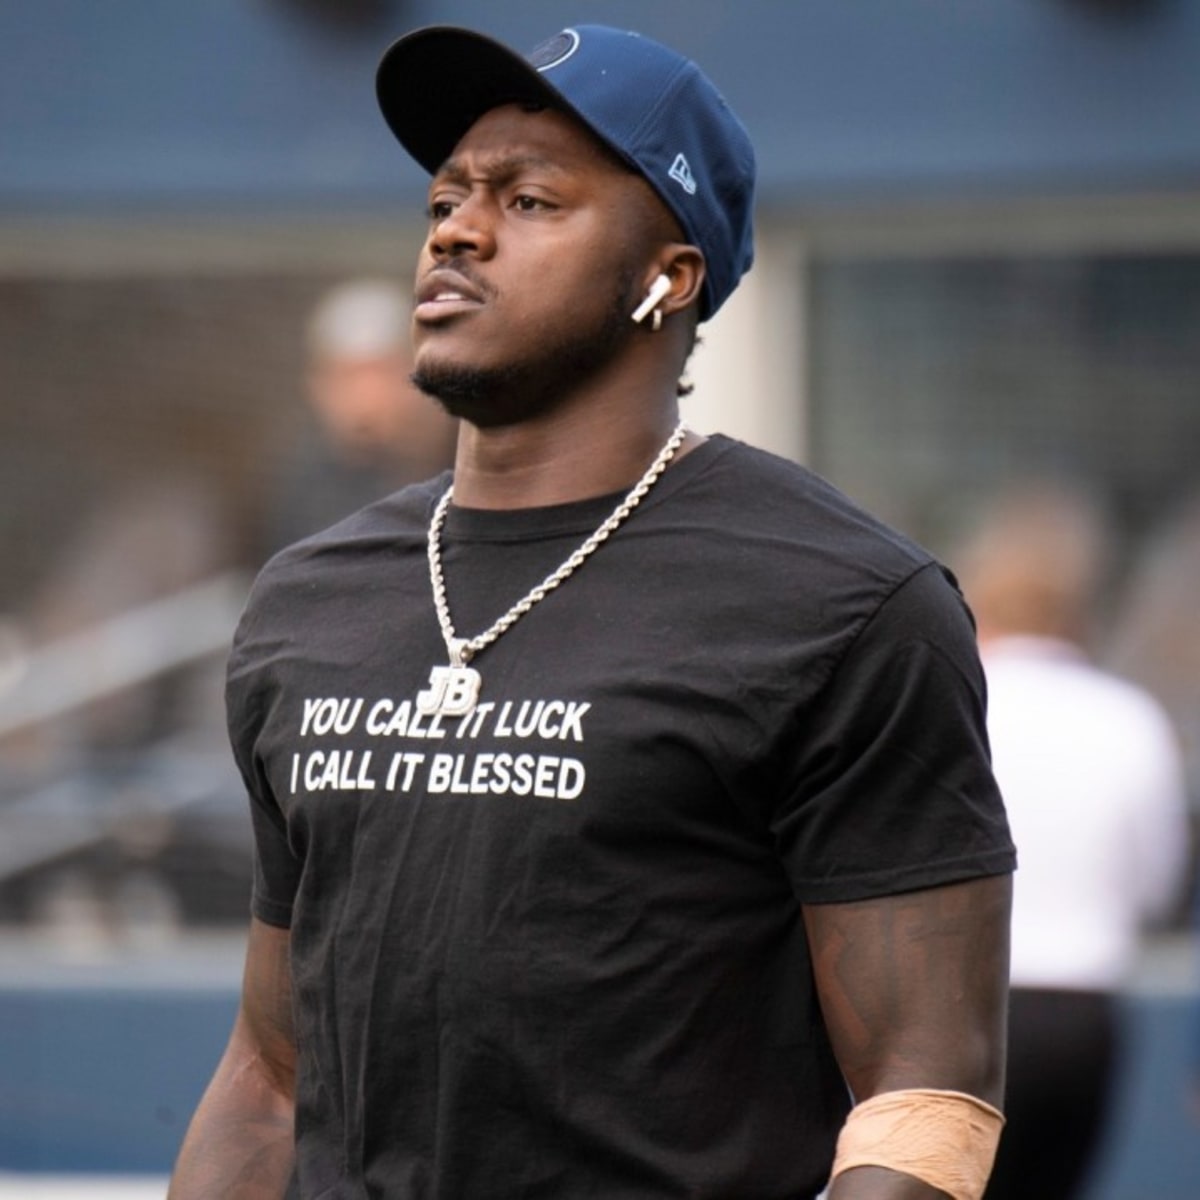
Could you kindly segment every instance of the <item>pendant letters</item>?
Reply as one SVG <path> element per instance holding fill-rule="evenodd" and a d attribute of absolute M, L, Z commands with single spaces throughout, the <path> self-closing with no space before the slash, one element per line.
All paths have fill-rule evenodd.
<path fill-rule="evenodd" d="M 460 717 L 469 715 L 474 709 L 479 697 L 482 681 L 478 671 L 468 666 L 435 666 L 430 673 L 429 688 L 416 696 L 416 706 L 419 712 L 429 715 L 435 714 L 448 717 Z"/>

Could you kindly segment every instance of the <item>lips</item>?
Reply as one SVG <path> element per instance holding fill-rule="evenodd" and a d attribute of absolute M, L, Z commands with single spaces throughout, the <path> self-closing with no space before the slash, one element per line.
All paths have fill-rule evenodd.
<path fill-rule="evenodd" d="M 445 268 L 432 270 L 422 281 L 417 291 L 414 313 L 417 320 L 423 322 L 434 321 L 477 309 L 484 303 L 484 295 L 477 285 L 460 272 Z"/>

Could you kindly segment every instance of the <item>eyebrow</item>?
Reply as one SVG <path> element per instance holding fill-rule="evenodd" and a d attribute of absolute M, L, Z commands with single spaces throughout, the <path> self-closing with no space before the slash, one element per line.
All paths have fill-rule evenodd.
<path fill-rule="evenodd" d="M 484 177 L 493 184 L 503 185 L 527 170 L 546 171 L 561 175 L 566 173 L 566 169 L 556 160 L 533 154 L 508 154 L 485 159 L 474 175 L 462 159 L 452 157 L 446 160 L 434 174 L 432 181 L 466 185 L 474 178 Z"/>

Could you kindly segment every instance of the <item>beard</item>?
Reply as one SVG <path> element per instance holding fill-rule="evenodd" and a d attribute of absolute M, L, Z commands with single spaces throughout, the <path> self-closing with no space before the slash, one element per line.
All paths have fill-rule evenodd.
<path fill-rule="evenodd" d="M 558 336 L 543 338 L 525 357 L 497 367 L 475 367 L 438 361 L 418 368 L 410 377 L 417 388 L 436 399 L 450 415 L 480 427 L 499 427 L 521 422 L 551 410 L 571 390 L 610 364 L 635 331 L 629 315 L 637 301 L 630 301 L 635 277 L 633 270 L 622 270 L 614 277 L 610 301 L 589 329 L 556 332 Z"/>

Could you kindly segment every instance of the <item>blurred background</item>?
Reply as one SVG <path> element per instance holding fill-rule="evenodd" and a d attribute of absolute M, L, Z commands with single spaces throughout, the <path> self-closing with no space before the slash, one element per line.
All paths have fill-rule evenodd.
<path fill-rule="evenodd" d="M 1086 493 L 1105 517 L 1106 556 L 1092 596 L 1087 653 L 1151 695 L 1177 731 L 1192 831 L 1200 824 L 1200 12 L 1195 0 L 594 0 L 588 5 L 380 0 L 41 1 L 0 5 L 0 1196 L 156 1196 L 233 1018 L 250 884 L 249 821 L 222 727 L 222 663 L 250 578 L 274 548 L 445 462 L 450 434 L 404 382 L 403 309 L 423 224 L 424 179 L 391 139 L 374 104 L 373 67 L 391 39 L 422 24 L 469 24 L 525 50 L 574 19 L 633 27 L 698 59 L 749 127 L 760 164 L 757 265 L 697 349 L 685 416 L 804 462 L 949 561 L 994 493 L 1027 480 L 1054 479 Z M 1197 875 L 1187 833 L 1178 883 L 1148 922 L 1120 999 L 1129 1037 L 1114 1114 L 1088 1190 L 1089 1200 L 1193 1200 L 1200 1191 L 1200 979 L 1189 899 Z"/>

